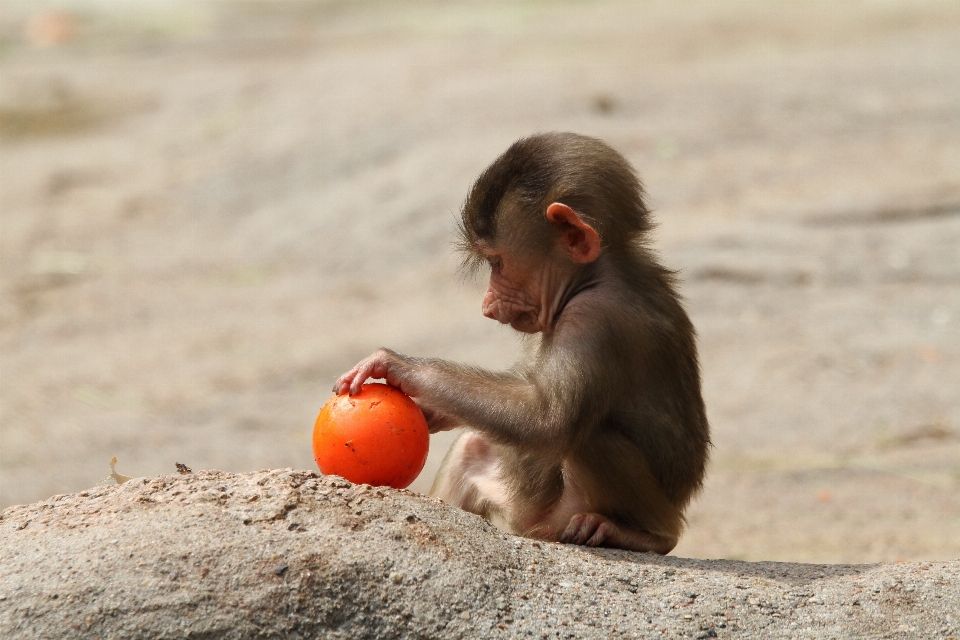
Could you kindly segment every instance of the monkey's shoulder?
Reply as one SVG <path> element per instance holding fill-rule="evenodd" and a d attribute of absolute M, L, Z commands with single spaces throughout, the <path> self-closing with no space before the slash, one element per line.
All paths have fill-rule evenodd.
<path fill-rule="evenodd" d="M 613 283 L 586 289 L 572 298 L 565 308 L 557 327 L 567 334 L 588 332 L 600 335 L 607 333 L 624 338 L 637 334 L 649 335 L 658 332 L 658 328 L 669 327 L 686 322 L 686 315 L 675 296 L 647 292 L 621 283 Z"/>

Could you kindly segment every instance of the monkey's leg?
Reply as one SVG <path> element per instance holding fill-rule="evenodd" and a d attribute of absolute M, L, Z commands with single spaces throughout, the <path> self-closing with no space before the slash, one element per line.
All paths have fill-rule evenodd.
<path fill-rule="evenodd" d="M 467 429 L 456 441 L 445 458 L 430 491 L 430 495 L 483 517 L 502 530 L 510 532 L 505 516 L 509 496 L 500 475 L 500 461 L 496 446 L 480 433 Z"/>
<path fill-rule="evenodd" d="M 604 516 L 596 513 L 578 513 L 571 518 L 569 524 L 560 538 L 560 542 L 594 547 L 603 546 L 642 552 L 652 551 L 664 555 L 668 553 L 675 547 L 677 540 L 642 531 L 633 530 L 613 522 Z"/>

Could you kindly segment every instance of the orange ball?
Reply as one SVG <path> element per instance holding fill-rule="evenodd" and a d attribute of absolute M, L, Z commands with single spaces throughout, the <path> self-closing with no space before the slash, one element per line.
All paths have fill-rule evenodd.
<path fill-rule="evenodd" d="M 313 450 L 315 459 L 322 473 L 339 475 L 354 483 L 407 488 L 419 474 L 426 461 L 429 445 L 429 432 L 425 416 L 411 398 L 399 390 L 386 384 L 375 383 L 364 385 L 359 393 L 351 397 L 347 394 L 333 396 L 323 407 L 316 421 L 313 433 Z"/>

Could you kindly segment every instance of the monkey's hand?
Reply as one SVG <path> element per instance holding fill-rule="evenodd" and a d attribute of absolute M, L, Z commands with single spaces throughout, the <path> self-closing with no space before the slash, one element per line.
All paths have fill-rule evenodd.
<path fill-rule="evenodd" d="M 332 391 L 338 395 L 347 392 L 352 396 L 360 392 L 362 386 L 367 379 L 384 379 L 389 385 L 399 389 L 408 395 L 413 396 L 418 395 L 412 384 L 412 371 L 416 366 L 408 359 L 388 349 L 380 349 L 363 360 L 337 380 Z"/>

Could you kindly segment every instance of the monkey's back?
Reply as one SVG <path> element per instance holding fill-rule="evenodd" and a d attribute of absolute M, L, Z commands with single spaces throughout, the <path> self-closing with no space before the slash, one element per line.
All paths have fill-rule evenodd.
<path fill-rule="evenodd" d="M 694 328 L 675 291 L 672 274 L 655 263 L 639 262 L 617 268 L 618 281 L 613 284 L 615 295 L 602 296 L 604 308 L 594 309 L 603 320 L 595 328 L 607 371 L 606 411 L 591 425 L 591 436 L 581 440 L 574 455 L 589 475 L 591 499 L 612 516 L 655 533 L 678 535 L 683 522 L 682 511 L 702 485 L 710 446 L 709 430 L 702 394 Z"/>

